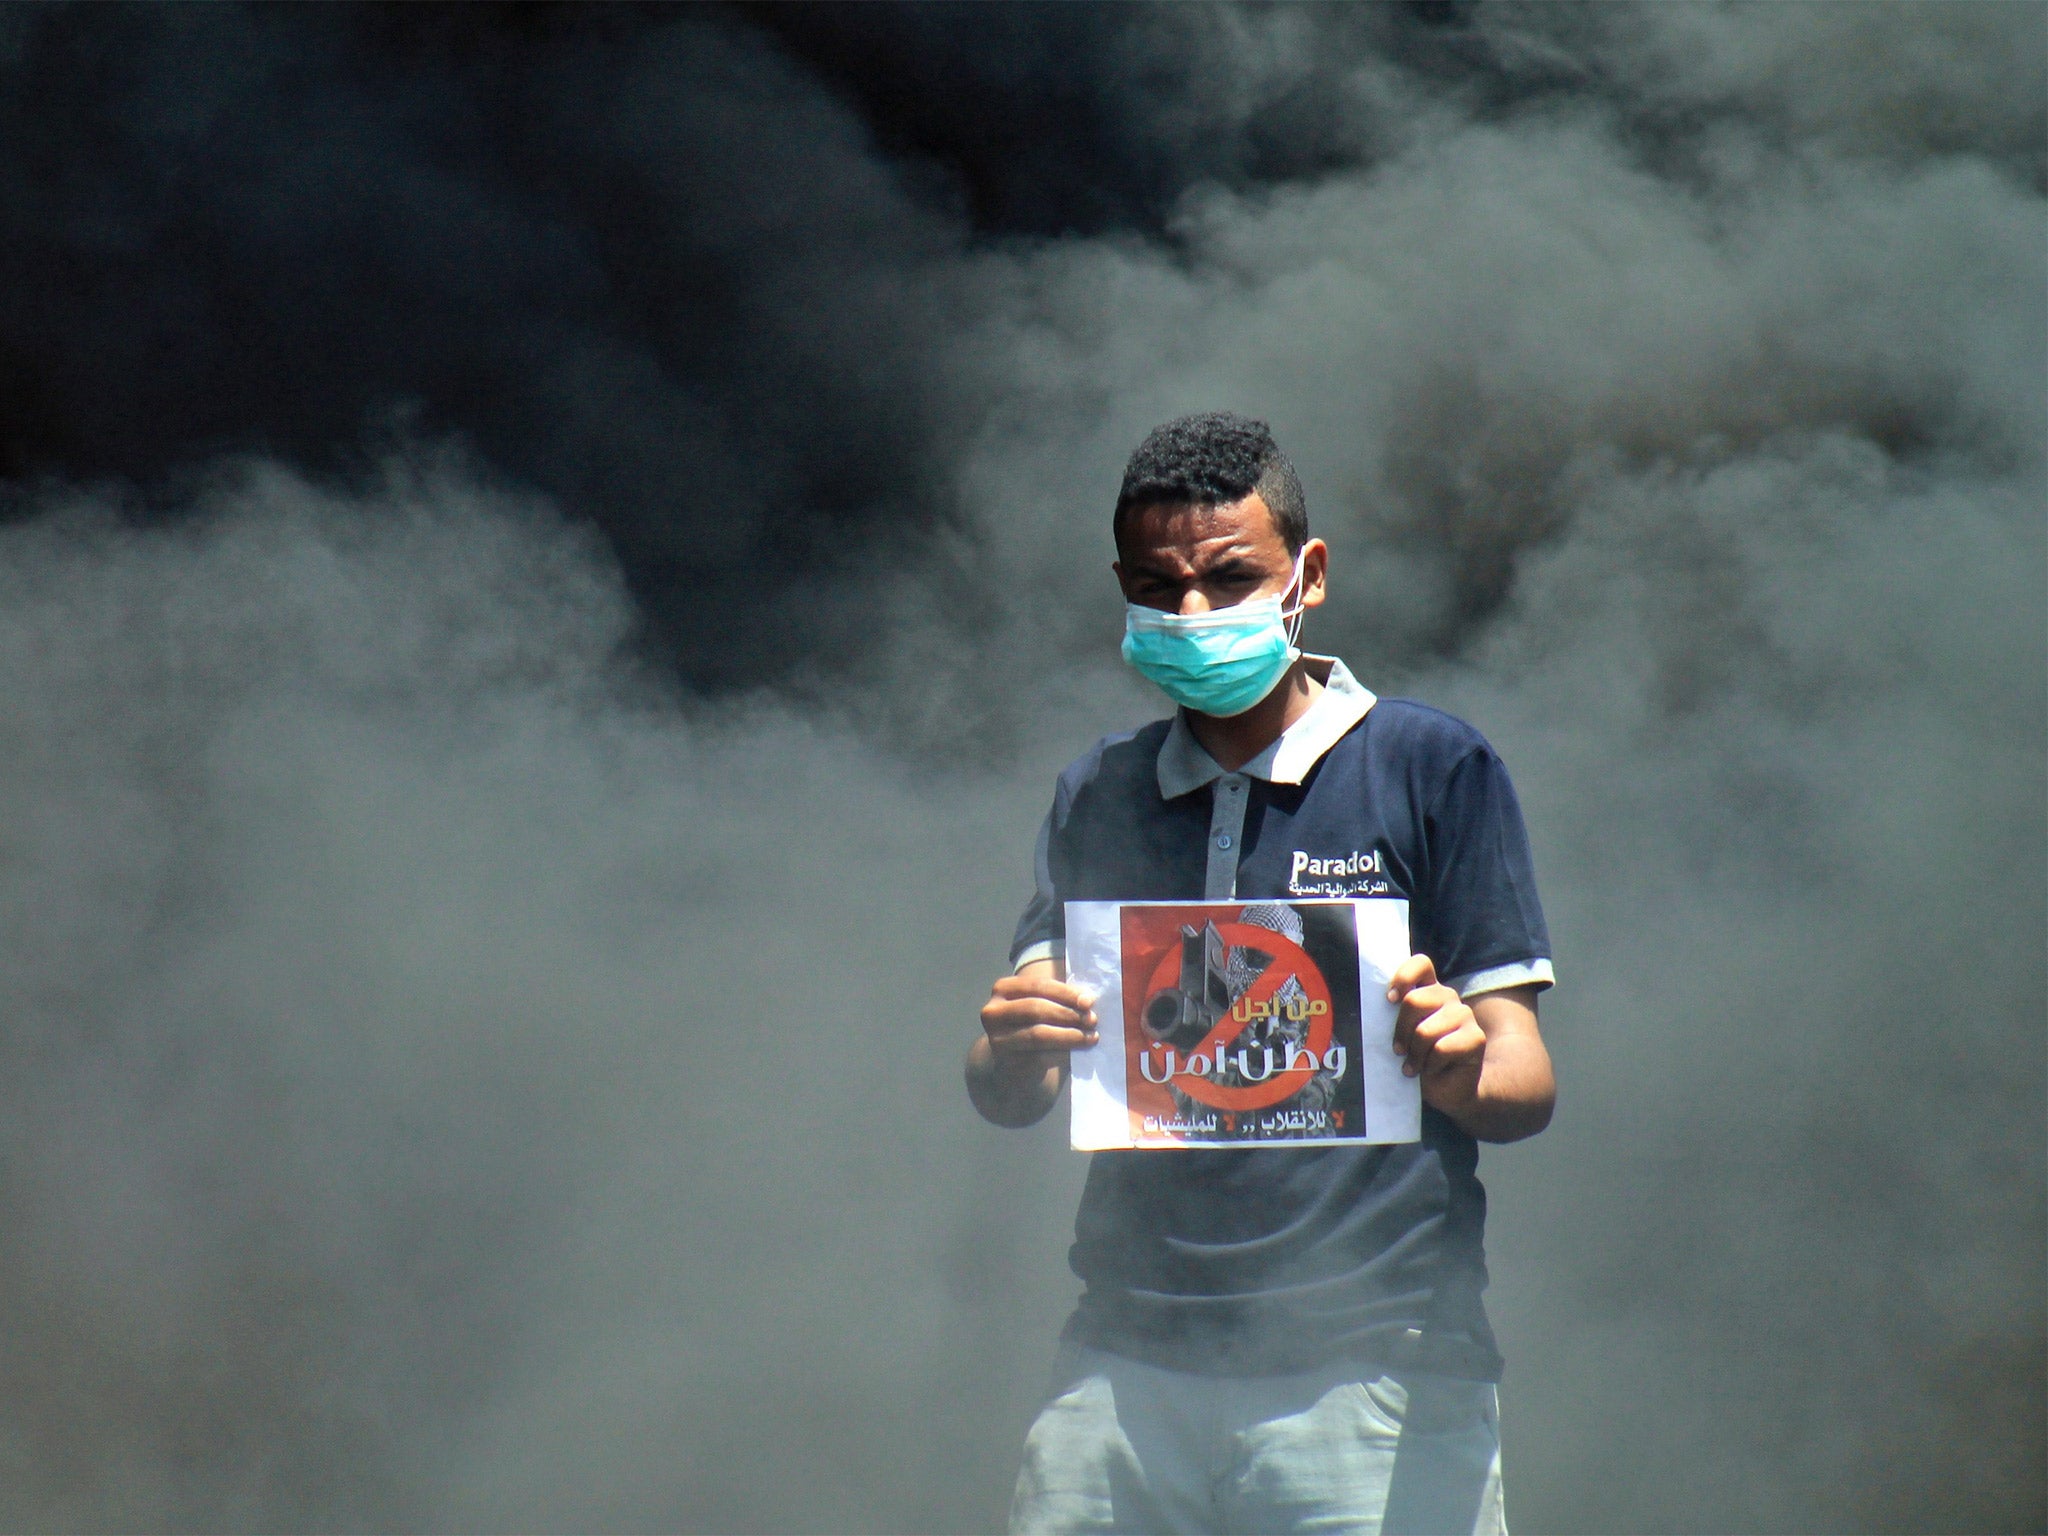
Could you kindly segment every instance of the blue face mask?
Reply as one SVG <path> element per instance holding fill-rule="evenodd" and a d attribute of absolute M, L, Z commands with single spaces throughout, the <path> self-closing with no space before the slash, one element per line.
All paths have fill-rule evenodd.
<path fill-rule="evenodd" d="M 1284 610 L 1282 596 L 1267 596 L 1198 615 L 1183 616 L 1128 603 L 1126 633 L 1122 647 L 1122 657 L 1181 706 L 1205 715 L 1228 718 L 1251 709 L 1271 692 L 1300 653 L 1294 647 L 1303 611 L 1301 603 Z M 1299 557 L 1289 592 L 1300 582 L 1303 562 Z"/>

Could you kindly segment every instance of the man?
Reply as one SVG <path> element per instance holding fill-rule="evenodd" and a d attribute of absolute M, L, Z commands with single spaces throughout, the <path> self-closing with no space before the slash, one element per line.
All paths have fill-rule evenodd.
<path fill-rule="evenodd" d="M 1476 1142 L 1525 1138 L 1548 1124 L 1556 1088 L 1537 1022 L 1536 995 L 1553 977 L 1519 806 L 1500 761 L 1470 726 L 1412 702 L 1376 700 L 1339 662 L 1294 647 L 1303 613 L 1325 602 L 1328 548 L 1309 536 L 1302 488 L 1263 422 L 1210 413 L 1157 428 L 1131 457 L 1115 509 L 1116 575 L 1128 604 L 1124 655 L 1182 706 L 1172 719 L 1103 740 L 1063 772 L 1036 851 L 1037 886 L 967 1062 L 967 1087 L 978 1112 L 1000 1126 L 1030 1125 L 1050 1111 L 1068 1078 L 1070 1053 L 1097 1040 L 1092 998 L 1061 980 L 1066 900 L 1279 900 L 1348 895 L 1406 896 L 1414 952 L 1392 978 L 1398 1018 L 1390 1042 L 1424 1099 L 1422 1140 L 1409 1144 L 1095 1153 L 1078 1215 L 1071 1263 L 1086 1287 L 1063 1340 L 1052 1393 L 1031 1431 L 1010 1517 L 1013 1531 L 1503 1531 L 1495 1390 L 1501 1362 L 1479 1298 L 1486 1281 Z"/>

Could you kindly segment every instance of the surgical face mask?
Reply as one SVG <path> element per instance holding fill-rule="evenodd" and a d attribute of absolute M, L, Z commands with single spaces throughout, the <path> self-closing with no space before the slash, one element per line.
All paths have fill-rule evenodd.
<path fill-rule="evenodd" d="M 1184 616 L 1127 603 L 1126 633 L 1122 647 L 1122 657 L 1180 705 L 1207 716 L 1230 717 L 1251 709 L 1271 692 L 1300 653 L 1295 647 L 1303 612 L 1297 591 L 1303 576 L 1304 551 L 1298 558 L 1288 592 L 1297 595 L 1293 607 L 1283 607 L 1284 595 L 1256 598 L 1203 614 Z"/>

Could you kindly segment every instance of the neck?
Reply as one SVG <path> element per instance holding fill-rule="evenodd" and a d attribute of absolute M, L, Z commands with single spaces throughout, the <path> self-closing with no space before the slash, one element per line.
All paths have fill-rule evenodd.
<path fill-rule="evenodd" d="M 1285 730 L 1305 715 L 1324 689 L 1324 684 L 1310 673 L 1306 657 L 1298 658 L 1269 695 L 1251 709 L 1232 717 L 1222 718 L 1186 711 L 1190 733 L 1226 772 L 1234 771 L 1269 747 Z"/>

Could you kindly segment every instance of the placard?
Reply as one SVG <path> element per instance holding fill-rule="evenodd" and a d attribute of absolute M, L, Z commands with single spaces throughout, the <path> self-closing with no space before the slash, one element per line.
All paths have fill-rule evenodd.
<path fill-rule="evenodd" d="M 1406 899 L 1370 898 L 1250 902 L 1067 902 L 1067 978 L 1095 993 L 1100 1042 L 1072 1056 L 1071 1145 L 1080 1150 L 1229 1148 L 1405 1142 L 1420 1138 L 1420 1089 L 1391 1048 L 1396 1009 L 1384 996 L 1392 974 L 1410 952 Z"/>

